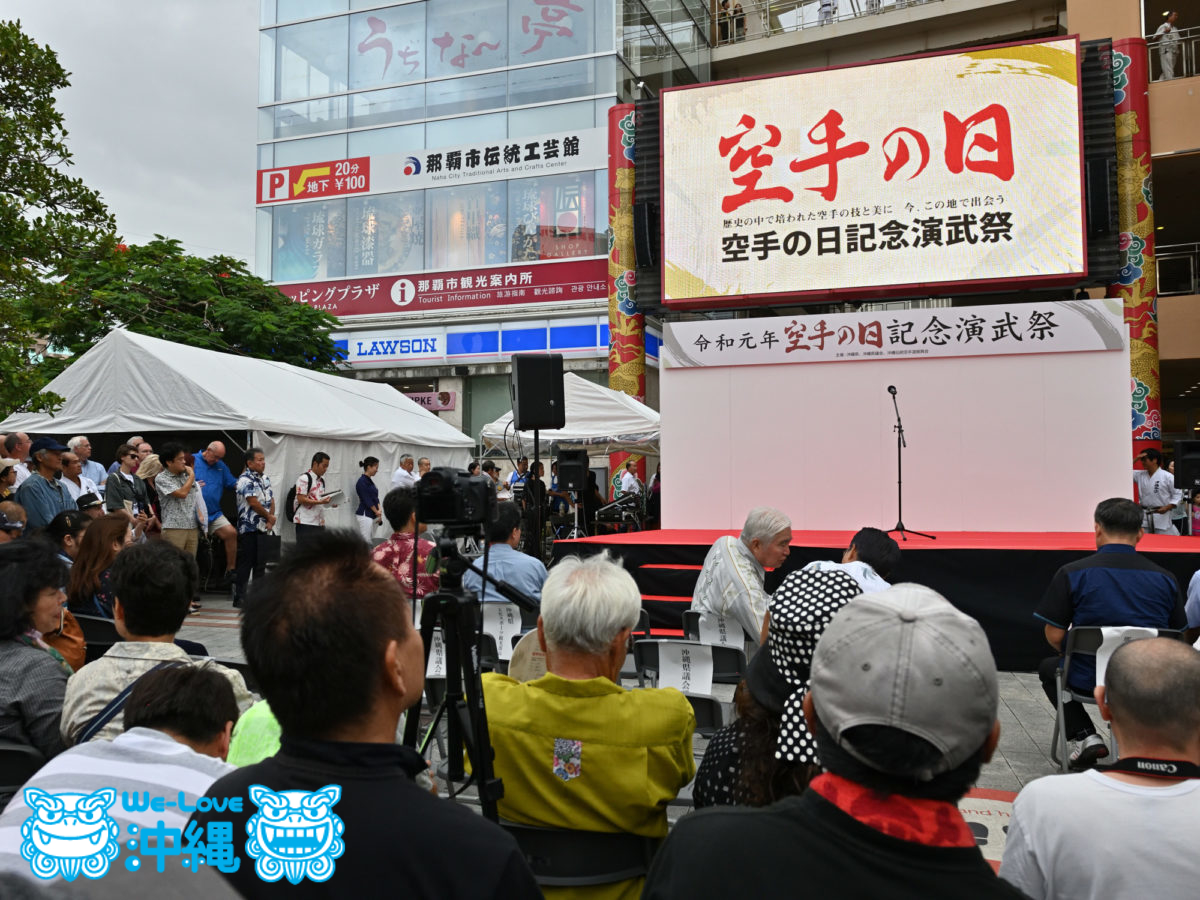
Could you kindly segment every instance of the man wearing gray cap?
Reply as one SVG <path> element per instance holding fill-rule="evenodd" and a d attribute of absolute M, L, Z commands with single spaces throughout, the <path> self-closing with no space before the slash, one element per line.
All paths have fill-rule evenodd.
<path fill-rule="evenodd" d="M 811 687 L 802 703 L 808 731 L 814 735 L 823 770 L 804 793 L 762 809 L 719 807 L 682 818 L 655 859 L 648 878 L 644 898 L 715 896 L 795 896 L 866 898 L 1013 898 L 1024 896 L 996 877 L 955 805 L 978 777 L 982 764 L 991 758 L 999 738 L 997 672 L 987 639 L 980 625 L 927 587 L 904 584 L 851 600 L 832 619 L 816 647 L 811 666 Z"/>

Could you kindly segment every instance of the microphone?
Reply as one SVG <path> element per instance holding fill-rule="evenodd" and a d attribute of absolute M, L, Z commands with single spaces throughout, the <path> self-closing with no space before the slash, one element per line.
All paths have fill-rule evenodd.
<path fill-rule="evenodd" d="M 893 385 L 888 385 L 887 390 L 890 394 L 894 396 L 897 394 L 897 388 Z"/>

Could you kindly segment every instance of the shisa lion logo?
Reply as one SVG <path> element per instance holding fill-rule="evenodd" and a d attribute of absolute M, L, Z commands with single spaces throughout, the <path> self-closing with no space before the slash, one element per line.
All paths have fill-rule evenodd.
<path fill-rule="evenodd" d="M 26 788 L 23 794 L 25 801 L 33 812 L 21 826 L 22 840 L 20 852 L 38 878 L 48 879 L 58 876 L 73 882 L 81 873 L 88 878 L 97 879 L 106 874 L 110 864 L 119 852 L 119 825 L 106 813 L 116 799 L 115 789 L 107 788 L 88 794 L 63 792 L 52 794 L 37 788 Z"/>
<path fill-rule="evenodd" d="M 250 836 L 246 844 L 246 853 L 256 860 L 255 871 L 263 881 L 274 882 L 284 877 L 294 885 L 306 877 L 313 882 L 324 882 L 334 873 L 336 859 L 344 853 L 345 847 L 341 837 L 345 829 L 343 821 L 331 809 L 340 799 L 341 787 L 331 784 L 315 792 L 293 791 L 275 792 L 259 784 L 249 788 L 249 797 L 260 809 L 247 821 L 246 830 Z"/>

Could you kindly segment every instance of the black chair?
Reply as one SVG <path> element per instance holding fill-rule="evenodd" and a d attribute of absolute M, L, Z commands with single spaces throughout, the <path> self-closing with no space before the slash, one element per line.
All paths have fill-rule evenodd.
<path fill-rule="evenodd" d="M 1051 757 L 1064 773 L 1069 771 L 1069 759 L 1064 711 L 1065 703 L 1073 701 L 1088 704 L 1096 704 L 1094 696 L 1090 693 L 1079 693 L 1070 688 L 1068 680 L 1071 665 L 1075 654 L 1096 655 L 1103 643 L 1103 626 L 1073 626 L 1067 632 L 1063 663 L 1057 673 L 1056 714 L 1051 743 Z M 1122 643 L 1144 638 L 1145 627 L 1130 626 L 1128 636 L 1122 636 Z M 1156 629 L 1156 636 L 1184 640 L 1183 632 L 1175 629 Z M 1112 758 L 1117 758 L 1117 749 L 1113 737 Z"/>
<path fill-rule="evenodd" d="M 578 887 L 609 884 L 645 876 L 661 841 L 621 832 L 609 833 L 538 827 L 501 820 L 499 824 L 515 838 L 539 885 L 545 887 Z"/>
<path fill-rule="evenodd" d="M 257 681 L 249 664 L 243 661 L 216 658 L 205 655 L 192 654 L 191 658 L 199 662 L 210 661 L 216 664 L 240 673 L 248 690 L 257 695 L 259 694 Z"/>
<path fill-rule="evenodd" d="M 668 644 L 711 649 L 713 664 L 712 682 L 722 684 L 739 684 L 744 677 L 747 665 L 746 655 L 743 649 L 720 645 L 708 645 L 695 641 L 687 641 L 655 639 L 636 641 L 633 647 L 633 654 L 639 681 L 644 687 L 647 680 L 657 683 L 659 668 L 659 649 L 661 645 Z"/>
<path fill-rule="evenodd" d="M 0 740 L 0 812 L 8 801 L 4 799 L 17 793 L 21 788 L 46 762 L 44 755 L 37 749 L 27 744 L 9 740 Z"/>
<path fill-rule="evenodd" d="M 638 622 L 631 633 L 635 641 L 649 639 L 651 635 L 651 627 L 648 611 L 644 608 L 640 610 Z M 632 652 L 627 654 L 619 677 L 623 679 L 631 679 L 637 677 L 637 668 Z"/>
<path fill-rule="evenodd" d="M 700 624 L 701 612 L 690 609 L 682 613 L 682 627 L 685 639 L 691 641 L 700 641 Z"/>
<path fill-rule="evenodd" d="M 117 631 L 113 620 L 104 617 L 74 613 L 74 617 L 82 629 L 86 645 L 85 664 L 101 657 L 116 643 L 124 640 Z"/>
<path fill-rule="evenodd" d="M 724 724 L 724 703 L 712 696 L 687 693 L 685 696 L 691 705 L 696 719 L 695 733 L 710 739 Z"/>

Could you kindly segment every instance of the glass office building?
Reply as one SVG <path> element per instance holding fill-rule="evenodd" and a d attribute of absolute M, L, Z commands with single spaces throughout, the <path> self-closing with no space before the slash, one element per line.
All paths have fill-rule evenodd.
<path fill-rule="evenodd" d="M 519 349 L 560 349 L 599 380 L 606 366 L 607 118 L 612 105 L 707 77 L 709 28 L 704 0 L 418 0 L 383 5 L 369 0 L 261 0 L 256 271 L 295 298 L 327 309 L 343 319 L 351 365 L 401 384 L 408 368 L 432 388 L 443 389 L 442 374 L 502 373 L 506 353 Z M 370 358 L 356 352 L 414 328 L 442 341 L 438 352 L 404 358 L 397 351 Z M 469 431 L 492 412 L 487 402 L 458 423 Z M 495 338 L 452 339 L 483 322 Z M 555 330 L 570 337 L 578 346 L 555 347 Z M 471 325 L 454 324 L 470 310 Z"/>

